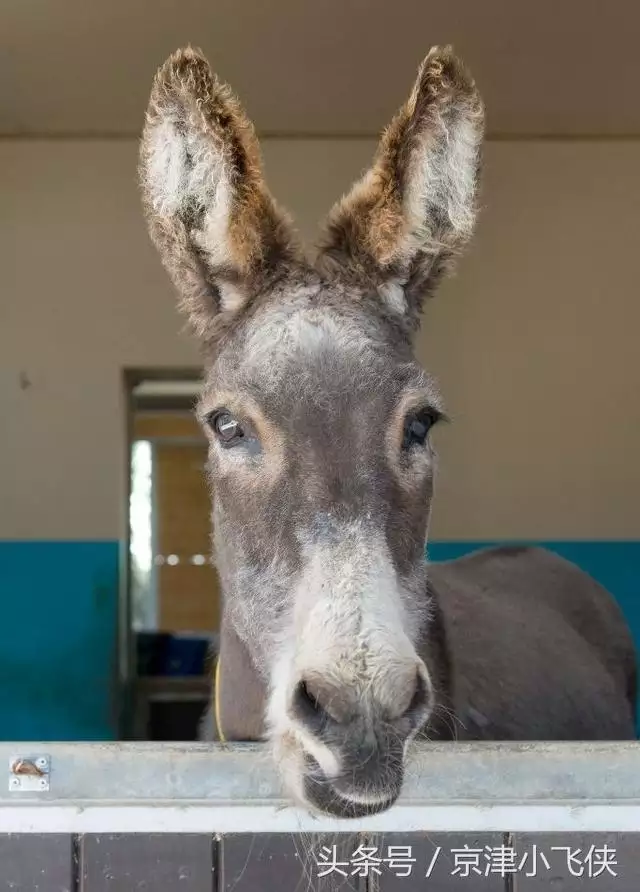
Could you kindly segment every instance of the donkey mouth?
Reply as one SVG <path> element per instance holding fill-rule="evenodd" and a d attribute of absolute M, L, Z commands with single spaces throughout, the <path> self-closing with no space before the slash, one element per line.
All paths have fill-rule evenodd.
<path fill-rule="evenodd" d="M 308 772 L 304 779 L 304 795 L 309 805 L 322 812 L 340 818 L 356 818 L 374 815 L 390 808 L 398 798 L 402 784 L 402 776 L 393 779 L 393 783 L 385 789 L 357 788 L 347 783 L 347 776 L 343 774 L 340 779 L 328 779 L 317 762 L 312 756 L 306 754 L 305 759 Z"/>

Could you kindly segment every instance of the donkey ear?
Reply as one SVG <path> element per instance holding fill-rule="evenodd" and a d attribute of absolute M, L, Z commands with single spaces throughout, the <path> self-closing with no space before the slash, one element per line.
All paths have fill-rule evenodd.
<path fill-rule="evenodd" d="M 295 264 L 298 254 L 288 219 L 276 205 L 268 191 L 263 178 L 258 144 L 252 126 L 228 88 L 217 81 L 203 55 L 188 47 L 173 54 L 157 72 L 152 88 L 141 145 L 139 171 L 145 211 L 150 233 L 165 266 L 181 295 L 181 304 L 189 316 L 197 335 L 206 340 L 214 336 L 222 324 L 242 310 L 253 296 L 269 287 Z"/>
<path fill-rule="evenodd" d="M 416 326 L 424 297 L 432 292 L 456 254 L 471 235 L 475 219 L 484 119 L 483 104 L 473 81 L 450 48 L 433 48 L 421 65 L 413 91 L 383 135 L 371 169 L 334 208 L 329 216 L 316 264 L 325 273 L 359 289 L 377 290 L 390 309 Z"/>

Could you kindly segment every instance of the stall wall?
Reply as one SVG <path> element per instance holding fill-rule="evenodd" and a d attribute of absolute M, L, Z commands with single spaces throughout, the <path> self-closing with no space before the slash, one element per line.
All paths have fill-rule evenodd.
<path fill-rule="evenodd" d="M 200 359 L 175 310 L 173 291 L 147 238 L 136 188 L 136 141 L 0 140 L 0 267 L 3 271 L 0 310 L 0 590 L 4 611 L 0 632 L 0 736 L 92 738 L 115 734 L 113 703 L 119 554 L 125 526 L 125 407 L 122 376 L 125 367 L 196 366 Z M 637 395 L 640 382 L 637 234 L 640 215 L 640 141 L 496 142 L 487 145 L 483 208 L 477 238 L 458 271 L 428 308 L 416 350 L 439 380 L 454 424 L 436 434 L 441 466 L 431 534 L 436 558 L 485 542 L 512 540 L 543 541 L 568 552 L 607 581 L 636 623 L 640 528 L 640 409 Z M 373 143 L 367 140 L 289 140 L 265 144 L 267 172 L 275 194 L 296 213 L 304 237 L 312 241 L 316 222 L 371 158 Z"/>

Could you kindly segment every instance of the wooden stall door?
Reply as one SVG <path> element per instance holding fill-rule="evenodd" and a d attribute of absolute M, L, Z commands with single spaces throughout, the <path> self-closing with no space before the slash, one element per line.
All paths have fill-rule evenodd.
<path fill-rule="evenodd" d="M 210 502 L 205 473 L 207 443 L 171 441 L 167 440 L 154 443 L 154 507 L 157 550 L 164 560 L 157 569 L 159 631 L 183 632 L 196 631 L 211 632 L 219 629 L 220 611 L 220 596 L 217 574 L 210 564 Z M 207 560 L 200 564 L 203 555 Z"/>

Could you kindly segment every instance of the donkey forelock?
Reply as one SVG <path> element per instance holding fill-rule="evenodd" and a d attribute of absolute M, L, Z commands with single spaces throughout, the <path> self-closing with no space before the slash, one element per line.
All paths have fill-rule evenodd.
<path fill-rule="evenodd" d="M 265 187 L 255 132 L 228 88 L 217 82 L 201 53 L 188 49 L 175 53 L 156 74 L 142 141 L 140 168 L 144 204 L 150 231 L 205 351 L 206 375 L 198 412 L 209 440 L 215 546 L 224 595 L 224 611 L 270 689 L 265 722 L 290 790 L 307 804 L 343 815 L 380 809 L 394 800 L 401 786 L 404 751 L 434 707 L 434 680 L 416 646 L 429 621 L 424 550 L 432 493 L 435 458 L 428 431 L 444 412 L 435 383 L 414 361 L 411 343 L 425 295 L 430 294 L 471 233 L 475 216 L 483 111 L 476 87 L 450 49 L 433 49 L 422 64 L 413 91 L 381 139 L 373 167 L 331 211 L 314 264 L 302 255 L 289 221 Z"/>

